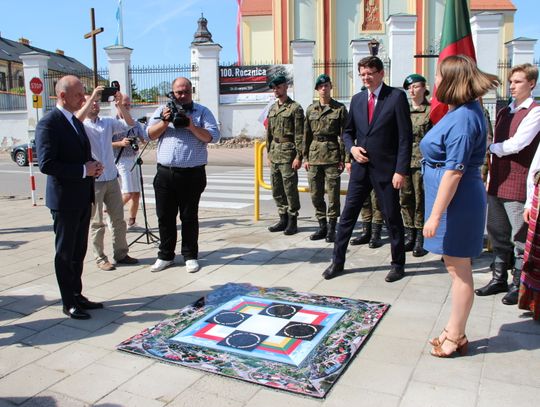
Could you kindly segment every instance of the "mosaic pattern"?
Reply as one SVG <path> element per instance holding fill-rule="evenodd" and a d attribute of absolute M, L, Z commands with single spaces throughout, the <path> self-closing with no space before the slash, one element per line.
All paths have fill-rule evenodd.
<path fill-rule="evenodd" d="M 265 288 L 244 284 L 230 283 L 216 290 L 192 304 L 181 309 L 177 315 L 160 323 L 121 343 L 118 349 L 267 386 L 320 398 L 324 397 L 388 309 L 388 304 L 344 298 L 317 295 L 276 288 Z"/>

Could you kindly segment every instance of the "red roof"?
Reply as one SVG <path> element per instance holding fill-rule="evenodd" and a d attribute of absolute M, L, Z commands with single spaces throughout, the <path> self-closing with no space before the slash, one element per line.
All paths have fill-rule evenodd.
<path fill-rule="evenodd" d="M 514 5 L 511 0 L 470 0 L 470 10 L 491 10 L 495 11 L 512 10 L 514 11 L 518 9 Z"/>

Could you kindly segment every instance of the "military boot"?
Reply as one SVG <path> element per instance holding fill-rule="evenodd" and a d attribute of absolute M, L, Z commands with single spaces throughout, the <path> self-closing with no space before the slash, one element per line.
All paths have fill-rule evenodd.
<path fill-rule="evenodd" d="M 329 225 L 328 230 L 325 241 L 330 243 L 332 242 L 335 242 L 336 236 L 336 228 L 337 220 L 335 219 L 329 219 Z"/>
<path fill-rule="evenodd" d="M 285 235 L 292 235 L 297 233 L 297 216 L 288 214 L 288 222 L 284 232 Z"/>
<path fill-rule="evenodd" d="M 368 222 L 363 222 L 361 235 L 351 240 L 350 243 L 352 245 L 361 245 L 369 243 L 370 239 L 371 239 L 372 227 L 372 223 Z"/>
<path fill-rule="evenodd" d="M 374 223 L 372 226 L 372 229 L 371 238 L 369 242 L 369 248 L 378 248 L 382 246 L 383 245 L 381 237 L 382 224 L 378 224 Z"/>
<path fill-rule="evenodd" d="M 416 234 L 416 229 L 406 227 L 405 230 L 405 235 L 404 248 L 406 252 L 412 251 L 415 246 L 417 233 Z"/>
<path fill-rule="evenodd" d="M 424 241 L 423 230 L 421 229 L 417 229 L 416 231 L 416 235 L 415 244 L 413 250 L 413 256 L 416 257 L 420 257 L 424 256 L 429 252 L 423 248 Z"/>
<path fill-rule="evenodd" d="M 276 232 L 283 231 L 286 229 L 288 221 L 288 216 L 285 212 L 285 214 L 279 214 L 280 218 L 280 220 L 275 224 L 267 228 L 271 232 Z"/>
<path fill-rule="evenodd" d="M 506 305 L 516 305 L 518 302 L 518 298 L 520 282 L 521 270 L 515 268 L 512 270 L 513 280 L 510 286 L 509 286 L 507 294 L 502 298 L 502 303 Z"/>
<path fill-rule="evenodd" d="M 325 238 L 327 234 L 327 222 L 326 218 L 322 219 L 319 219 L 319 228 L 315 233 L 310 236 L 310 240 L 320 240 Z"/>
<path fill-rule="evenodd" d="M 507 276 L 508 277 L 507 269 L 508 271 L 508 264 L 504 262 L 498 262 L 492 264 L 492 278 L 486 286 L 479 288 L 475 290 L 476 295 L 481 296 L 487 296 L 492 295 L 503 292 L 508 292 Z"/>

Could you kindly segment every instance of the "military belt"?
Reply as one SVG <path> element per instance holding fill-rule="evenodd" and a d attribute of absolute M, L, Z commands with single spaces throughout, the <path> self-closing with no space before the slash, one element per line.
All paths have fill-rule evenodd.
<path fill-rule="evenodd" d="M 272 141 L 277 143 L 292 142 L 293 142 L 293 138 L 287 137 L 281 137 L 279 138 L 273 138 L 273 140 Z"/>
<path fill-rule="evenodd" d="M 337 136 L 333 135 L 328 135 L 324 136 L 314 136 L 314 140 L 321 142 L 332 141 L 337 142 Z"/>

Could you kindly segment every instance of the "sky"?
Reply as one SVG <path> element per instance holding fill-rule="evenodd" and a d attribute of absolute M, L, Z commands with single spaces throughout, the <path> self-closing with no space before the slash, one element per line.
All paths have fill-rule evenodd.
<path fill-rule="evenodd" d="M 222 46 L 221 59 L 222 64 L 232 63 L 237 60 L 236 47 L 236 30 L 237 0 L 123 0 L 123 33 L 124 45 L 134 49 L 131 59 L 132 65 L 167 65 L 188 64 L 190 57 L 190 45 L 197 28 L 197 21 L 203 12 L 214 41 Z M 103 27 L 105 31 L 97 36 L 98 67 L 107 67 L 106 55 L 102 48 L 115 44 L 118 31 L 116 17 L 118 0 L 23 0 L 19 2 L 11 0 L 0 0 L 2 11 L 0 18 L 0 32 L 2 37 L 17 40 L 21 37 L 28 38 L 33 46 L 49 50 L 61 49 L 87 66 L 92 67 L 92 49 L 91 40 L 83 38 L 84 34 L 90 31 L 90 8 L 95 8 L 96 27 Z M 515 16 L 515 28 L 514 37 L 526 37 L 539 39 L 535 50 L 536 59 L 540 59 L 540 24 L 538 24 L 538 8 L 540 0 L 511 0 L 518 9 Z"/>

